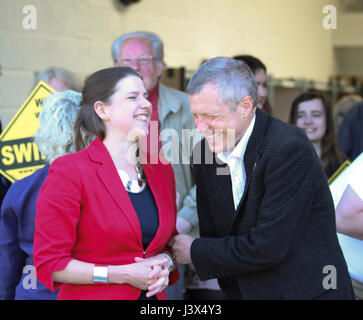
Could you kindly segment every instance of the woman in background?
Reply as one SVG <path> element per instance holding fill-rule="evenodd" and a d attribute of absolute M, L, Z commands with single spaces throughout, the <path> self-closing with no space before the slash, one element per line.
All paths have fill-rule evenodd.
<path fill-rule="evenodd" d="M 329 178 L 343 163 L 347 158 L 337 147 L 336 137 L 334 128 L 333 115 L 330 103 L 327 100 L 322 94 L 315 92 L 305 92 L 296 97 L 292 104 L 289 119 L 289 123 L 300 127 L 305 133 L 313 145 L 320 159 L 327 178 Z"/>
<path fill-rule="evenodd" d="M 36 209 L 36 201 L 41 187 L 48 174 L 49 164 L 58 157 L 75 151 L 73 140 L 74 132 L 73 128 L 82 94 L 69 90 L 59 93 L 55 93 L 46 98 L 39 117 L 40 125 L 35 137 L 36 142 L 42 155 L 46 157 L 48 164 L 29 176 L 14 183 L 8 191 L 4 199 L 1 210 L 0 229 L 0 299 L 15 300 L 49 300 L 56 299 L 57 291 L 53 293 L 36 280 L 33 264 L 33 248 L 34 224 Z"/>
<path fill-rule="evenodd" d="M 110 300 L 115 299 L 166 299 L 165 288 L 169 283 L 169 274 L 171 284 L 177 280 L 178 274 L 171 254 L 167 247 L 167 242 L 176 232 L 176 196 L 174 174 L 170 164 L 164 164 L 165 160 L 152 164 L 145 163 L 146 155 L 139 153 L 138 140 L 147 135 L 151 111 L 151 104 L 147 99 L 147 94 L 140 76 L 130 67 L 114 67 L 95 72 L 87 78 L 82 93 L 81 107 L 75 126 L 76 149 L 81 149 L 86 146 L 80 130 L 93 134 L 98 137 L 84 150 L 59 158 L 51 164 L 48 176 L 39 195 L 37 203 L 36 228 L 34 238 L 34 260 L 39 280 L 53 291 L 59 287 L 58 299 L 85 299 L 89 300 L 102 299 Z"/>
<path fill-rule="evenodd" d="M 242 61 L 246 63 L 250 68 L 254 74 L 257 86 L 258 96 L 258 101 L 257 106 L 268 114 L 272 115 L 273 111 L 270 102 L 268 101 L 267 78 L 267 70 L 266 66 L 262 62 L 262 61 L 255 57 L 250 55 L 239 55 L 232 58 Z"/>

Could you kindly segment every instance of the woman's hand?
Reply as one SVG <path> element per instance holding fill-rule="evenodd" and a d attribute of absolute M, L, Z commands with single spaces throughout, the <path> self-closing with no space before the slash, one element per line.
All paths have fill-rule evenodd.
<path fill-rule="evenodd" d="M 170 264 L 168 259 L 162 254 L 155 255 L 157 256 L 146 258 L 142 258 L 136 257 L 135 260 L 138 263 L 149 262 L 153 264 L 153 269 L 148 276 L 153 279 L 153 283 L 148 286 L 148 291 L 146 295 L 148 298 L 164 290 L 168 286 L 169 282 L 169 274 Z"/>
<path fill-rule="evenodd" d="M 156 294 L 161 292 L 168 286 L 169 282 L 169 273 L 168 269 L 164 269 L 162 273 L 159 274 L 159 278 L 151 285 L 148 288 L 148 292 L 146 293 L 146 297 L 150 297 Z"/>
<path fill-rule="evenodd" d="M 142 290 L 147 290 L 152 284 L 157 283 L 161 283 L 157 281 L 163 277 L 168 276 L 169 272 L 167 268 L 162 267 L 167 264 L 167 259 L 164 257 L 160 258 L 150 259 L 134 258 L 137 262 L 126 265 L 116 266 L 109 266 L 109 273 L 110 283 L 117 283 L 122 284 L 127 283 Z"/>

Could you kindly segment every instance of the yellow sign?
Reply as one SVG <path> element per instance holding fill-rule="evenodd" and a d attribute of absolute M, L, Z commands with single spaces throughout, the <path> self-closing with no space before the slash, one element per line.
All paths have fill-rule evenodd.
<path fill-rule="evenodd" d="M 0 173 L 12 182 L 26 177 L 45 165 L 45 157 L 40 154 L 37 144 L 34 141 L 34 136 L 39 126 L 39 115 L 42 108 L 43 99 L 56 91 L 44 82 L 40 81 L 0 136 Z"/>
<path fill-rule="evenodd" d="M 330 185 L 346 168 L 348 168 L 351 163 L 349 160 L 346 160 L 336 171 L 328 180 L 328 184 Z"/>

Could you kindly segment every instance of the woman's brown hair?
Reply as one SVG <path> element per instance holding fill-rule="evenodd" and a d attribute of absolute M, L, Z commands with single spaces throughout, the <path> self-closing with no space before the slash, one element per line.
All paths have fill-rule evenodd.
<path fill-rule="evenodd" d="M 129 76 L 136 76 L 141 78 L 138 73 L 129 67 L 112 67 L 110 68 L 100 70 L 92 74 L 85 80 L 85 84 L 82 91 L 82 99 L 79 112 L 74 126 L 75 130 L 75 146 L 77 151 L 84 149 L 87 145 L 87 136 L 98 136 L 102 141 L 105 137 L 105 127 L 103 121 L 99 118 L 94 109 L 95 102 L 100 101 L 106 103 L 110 102 L 111 96 L 115 93 L 118 82 L 123 79 Z"/>
<path fill-rule="evenodd" d="M 332 175 L 347 158 L 338 148 L 337 143 L 334 125 L 333 114 L 332 108 L 330 103 L 327 97 L 322 94 L 318 92 L 313 91 L 309 92 L 304 92 L 294 99 L 291 109 L 289 119 L 289 123 L 296 125 L 297 121 L 298 109 L 299 105 L 303 102 L 312 100 L 317 99 L 321 100 L 323 105 L 326 118 L 326 130 L 321 142 L 321 150 L 322 150 L 320 159 L 325 172 L 328 178 Z"/>

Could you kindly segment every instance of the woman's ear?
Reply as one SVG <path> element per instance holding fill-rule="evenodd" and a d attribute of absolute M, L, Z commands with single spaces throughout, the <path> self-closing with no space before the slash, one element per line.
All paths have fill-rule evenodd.
<path fill-rule="evenodd" d="M 104 103 L 100 101 L 96 101 L 94 105 L 94 109 L 97 115 L 103 120 L 108 120 L 109 115 L 108 114 L 107 109 Z"/>

